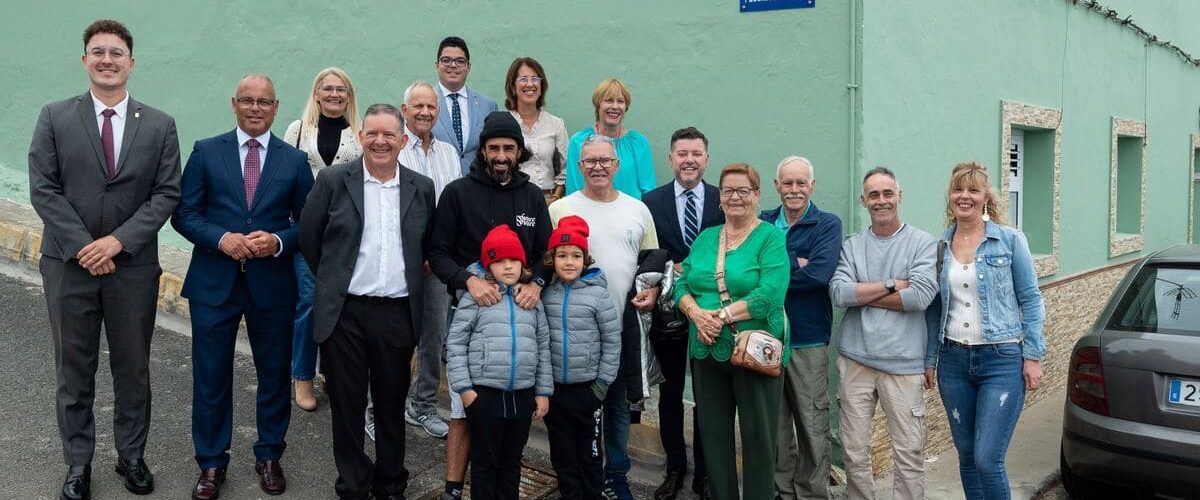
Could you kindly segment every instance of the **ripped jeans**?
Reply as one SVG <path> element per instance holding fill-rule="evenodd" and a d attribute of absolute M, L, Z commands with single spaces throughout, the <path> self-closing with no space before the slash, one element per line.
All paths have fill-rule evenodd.
<path fill-rule="evenodd" d="M 959 458 L 960 475 L 966 500 L 1010 499 L 1010 488 L 1005 467 L 1005 455 L 1025 399 L 1021 343 L 986 344 L 969 346 L 946 340 L 940 348 L 940 359 L 937 369 L 939 389 Z"/>

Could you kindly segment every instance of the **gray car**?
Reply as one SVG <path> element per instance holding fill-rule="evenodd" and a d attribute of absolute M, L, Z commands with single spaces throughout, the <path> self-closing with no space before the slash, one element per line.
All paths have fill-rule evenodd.
<path fill-rule="evenodd" d="M 1061 450 L 1061 469 L 1064 486 L 1073 497 L 1083 499 L 1135 496 L 1200 499 L 1200 245 L 1180 245 L 1157 252 L 1138 261 L 1123 279 L 1090 331 L 1075 343 L 1070 361 Z"/>

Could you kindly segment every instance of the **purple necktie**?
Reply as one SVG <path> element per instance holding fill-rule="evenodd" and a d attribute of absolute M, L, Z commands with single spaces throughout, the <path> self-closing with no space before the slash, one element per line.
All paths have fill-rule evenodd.
<path fill-rule="evenodd" d="M 255 138 L 250 138 L 246 143 L 248 150 L 245 161 L 243 174 L 244 176 L 244 185 L 246 197 L 246 205 L 248 209 L 251 207 L 260 176 L 260 156 L 258 148 L 260 144 Z"/>
<path fill-rule="evenodd" d="M 106 164 L 106 171 L 108 179 L 112 179 L 115 175 L 115 155 L 113 131 L 112 118 L 116 113 L 114 109 L 104 109 L 102 113 L 104 120 L 102 129 L 101 138 Z"/>

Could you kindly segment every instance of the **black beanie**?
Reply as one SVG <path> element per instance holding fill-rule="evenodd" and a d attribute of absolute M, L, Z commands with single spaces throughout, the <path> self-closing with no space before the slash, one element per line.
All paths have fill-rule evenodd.
<path fill-rule="evenodd" d="M 494 111 L 487 116 L 479 136 L 480 152 L 482 153 L 487 140 L 493 138 L 509 138 L 515 140 L 520 150 L 520 154 L 517 163 L 523 163 L 529 160 L 532 155 L 524 143 L 522 131 L 515 118 L 507 111 Z"/>

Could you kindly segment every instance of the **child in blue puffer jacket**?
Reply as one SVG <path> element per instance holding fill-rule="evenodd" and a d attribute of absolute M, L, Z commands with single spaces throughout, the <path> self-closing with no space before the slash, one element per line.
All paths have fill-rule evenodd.
<path fill-rule="evenodd" d="M 465 408 L 471 439 L 470 464 L 473 499 L 518 499 L 521 457 L 529 435 L 532 419 L 539 419 L 546 415 L 553 386 L 548 322 L 542 307 L 525 310 L 516 305 L 515 290 L 519 282 L 529 281 L 524 250 L 517 234 L 505 224 L 492 229 L 483 241 L 480 260 L 467 269 L 498 284 L 501 300 L 490 306 L 480 306 L 469 293 L 462 297 L 449 328 L 446 342 L 447 376 L 451 390 L 460 394 Z"/>
<path fill-rule="evenodd" d="M 560 220 L 547 245 L 546 266 L 555 270 L 555 280 L 542 292 L 542 303 L 550 325 L 550 348 L 555 386 L 550 411 L 545 420 L 548 431 L 552 465 L 556 471 L 561 498 L 602 499 L 603 477 L 600 434 L 602 404 L 608 387 L 617 377 L 621 348 L 621 328 L 615 304 L 608 293 L 606 280 L 601 269 L 589 268 L 593 261 L 588 254 L 588 225 L 581 217 L 569 216 Z"/>

